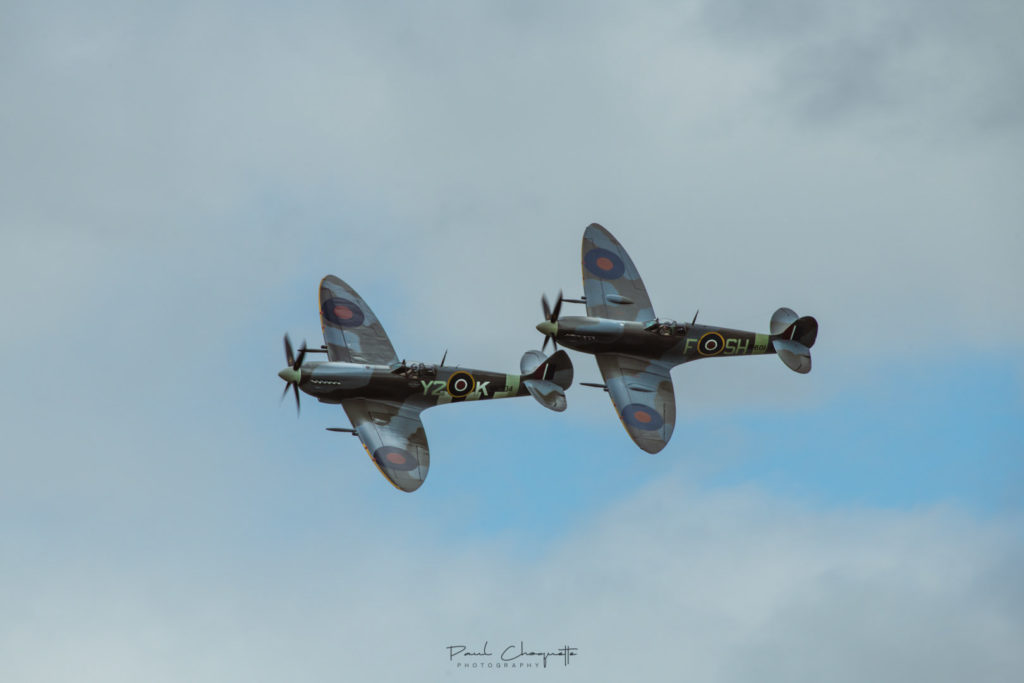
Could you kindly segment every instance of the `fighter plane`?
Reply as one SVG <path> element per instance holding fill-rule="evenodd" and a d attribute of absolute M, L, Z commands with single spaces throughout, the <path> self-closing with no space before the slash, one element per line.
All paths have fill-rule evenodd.
<path fill-rule="evenodd" d="M 398 489 L 409 493 L 421 487 L 429 468 L 429 451 L 420 412 L 435 405 L 532 395 L 542 406 L 558 412 L 566 410 L 565 390 L 571 385 L 573 374 L 572 362 L 563 350 L 546 358 L 541 351 L 526 351 L 521 360 L 521 374 L 506 374 L 448 366 L 425 363 L 408 363 L 399 359 L 378 318 L 354 289 L 332 274 L 322 279 L 319 294 L 321 323 L 325 344 L 319 349 L 308 349 L 303 343 L 296 357 L 287 334 L 284 338 L 287 367 L 277 373 L 286 383 L 282 397 L 292 388 L 298 410 L 300 390 L 324 403 L 341 404 L 353 428 L 333 427 L 328 430 L 356 434 L 379 471 Z M 306 353 L 325 353 L 329 360 L 304 363 Z"/>
<path fill-rule="evenodd" d="M 582 383 L 607 390 L 627 433 L 641 449 L 650 453 L 661 451 L 671 438 L 675 420 L 675 402 L 670 370 L 677 365 L 702 358 L 776 353 L 789 368 L 799 373 L 808 373 L 811 368 L 810 348 L 815 342 L 818 326 L 813 316 L 800 317 L 789 308 L 779 308 L 771 317 L 768 335 L 696 323 L 696 314 L 690 324 L 656 318 L 643 282 L 627 252 L 611 233 L 596 222 L 585 229 L 582 244 L 582 267 L 584 295 L 581 299 L 563 299 L 560 293 L 553 310 L 542 295 L 545 320 L 535 327 L 545 336 L 542 351 L 550 339 L 569 348 L 594 355 L 604 380 L 604 384 Z M 562 301 L 586 304 L 587 316 L 559 318 Z"/>

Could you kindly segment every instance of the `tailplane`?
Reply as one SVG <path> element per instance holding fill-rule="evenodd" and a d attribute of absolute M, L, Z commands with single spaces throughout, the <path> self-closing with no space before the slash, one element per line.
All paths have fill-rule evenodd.
<path fill-rule="evenodd" d="M 770 328 L 772 344 L 778 356 L 788 367 L 796 372 L 803 374 L 810 372 L 811 366 L 810 348 L 815 343 L 818 331 L 818 324 L 815 318 L 808 316 L 799 317 L 795 312 L 788 308 L 783 307 L 778 309 L 771 317 Z"/>
<path fill-rule="evenodd" d="M 558 412 L 565 411 L 567 404 L 564 391 L 571 386 L 573 375 L 573 367 L 571 361 L 565 351 L 561 350 L 546 358 L 541 351 L 526 351 L 521 360 L 521 368 L 523 385 L 535 399 L 545 407 Z"/>

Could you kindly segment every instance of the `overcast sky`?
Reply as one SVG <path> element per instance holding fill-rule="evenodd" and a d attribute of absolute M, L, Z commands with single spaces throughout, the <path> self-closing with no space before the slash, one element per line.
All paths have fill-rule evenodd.
<path fill-rule="evenodd" d="M 1024 9 L 1016 2 L 723 0 L 712 2 L 301 3 L 0 3 L 0 301 L 5 312 L 0 419 L 0 679 L 21 681 L 432 680 L 479 676 L 449 660 L 448 645 L 579 649 L 572 661 L 506 675 L 564 680 L 1015 681 L 1024 665 L 1024 343 L 1024 198 Z M 280 403 L 281 333 L 320 344 L 316 285 L 329 272 L 346 280 L 371 304 L 402 357 L 513 372 L 523 351 L 539 347 L 540 293 L 581 295 L 579 252 L 583 228 L 596 220 L 613 232 L 633 257 L 659 315 L 763 332 L 779 305 L 820 320 L 812 373 L 799 377 L 772 357 L 707 360 L 673 370 L 679 416 L 671 444 L 654 457 L 633 446 L 602 392 L 574 385 L 566 414 L 548 412 L 529 399 L 449 407 L 424 414 L 433 463 L 424 488 L 404 496 L 383 480 L 355 439 L 322 428 L 348 425 L 341 411 L 306 398 L 300 418 Z M 593 358 L 573 353 L 577 381 L 599 381 Z"/>

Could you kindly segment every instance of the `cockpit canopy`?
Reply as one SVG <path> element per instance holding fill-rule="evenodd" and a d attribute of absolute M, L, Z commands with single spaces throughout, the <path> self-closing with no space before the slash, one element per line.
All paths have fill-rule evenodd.
<path fill-rule="evenodd" d="M 647 331 L 654 332 L 662 336 L 685 335 L 689 325 L 684 323 L 682 324 L 670 319 L 659 319 L 657 318 L 646 323 L 643 328 Z"/>
<path fill-rule="evenodd" d="M 407 363 L 403 361 L 391 364 L 391 372 L 412 379 L 416 379 L 433 378 L 437 376 L 437 367 L 435 364 L 423 363 Z"/>

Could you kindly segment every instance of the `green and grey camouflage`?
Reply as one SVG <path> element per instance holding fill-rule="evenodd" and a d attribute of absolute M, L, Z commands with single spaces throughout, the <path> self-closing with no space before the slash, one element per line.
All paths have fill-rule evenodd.
<path fill-rule="evenodd" d="M 546 319 L 536 326 L 546 337 L 569 348 L 595 355 L 606 389 L 627 432 L 640 448 L 650 453 L 660 452 L 671 438 L 675 420 L 675 399 L 670 370 L 680 364 L 703 358 L 777 353 L 787 366 L 799 373 L 809 372 L 811 365 L 809 348 L 815 343 L 818 325 L 813 316 L 800 317 L 788 308 L 779 308 L 772 317 L 768 335 L 701 324 L 681 323 L 657 318 L 642 280 L 627 252 L 609 231 L 595 223 L 587 227 L 583 237 L 581 258 L 584 292 L 583 300 L 558 299 L 553 313 L 542 298 Z M 558 318 L 562 301 L 586 303 L 587 315 Z"/>

